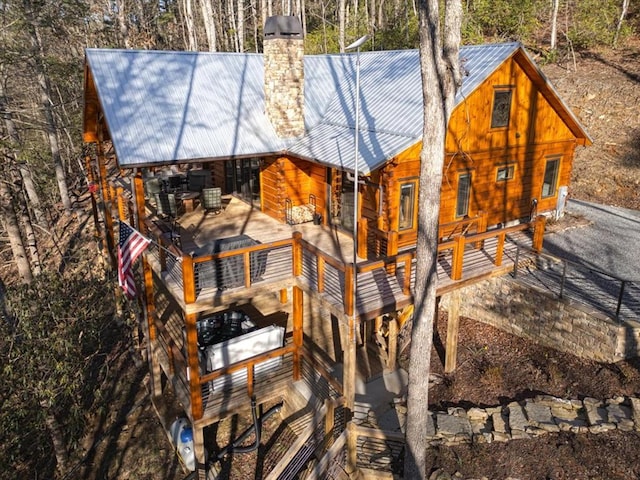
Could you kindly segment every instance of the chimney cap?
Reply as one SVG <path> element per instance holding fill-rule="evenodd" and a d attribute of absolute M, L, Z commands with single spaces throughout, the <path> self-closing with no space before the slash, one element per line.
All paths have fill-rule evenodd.
<path fill-rule="evenodd" d="M 280 38 L 295 39 L 297 38 L 302 39 L 302 29 L 300 21 L 297 16 L 286 16 L 278 15 L 267 18 L 264 28 L 264 39 Z"/>

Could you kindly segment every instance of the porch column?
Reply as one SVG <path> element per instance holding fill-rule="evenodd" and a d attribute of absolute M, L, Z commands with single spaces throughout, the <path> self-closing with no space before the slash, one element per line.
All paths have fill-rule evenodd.
<path fill-rule="evenodd" d="M 196 313 L 186 313 L 185 320 L 187 347 L 187 376 L 189 383 L 189 388 L 192 417 L 195 422 L 203 417 L 202 390 L 200 383 L 200 369 L 198 353 L 196 322 Z"/>

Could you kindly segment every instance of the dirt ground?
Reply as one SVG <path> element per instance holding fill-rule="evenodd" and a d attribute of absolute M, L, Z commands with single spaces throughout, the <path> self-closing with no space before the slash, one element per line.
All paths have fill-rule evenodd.
<path fill-rule="evenodd" d="M 574 198 L 640 209 L 640 47 L 639 43 L 615 52 L 595 52 L 577 55 L 575 65 L 569 56 L 562 65 L 549 65 L 542 68 L 568 106 L 574 111 L 594 140 L 592 147 L 578 147 L 570 194 Z M 469 319 L 462 319 L 457 371 L 431 390 L 430 408 L 437 409 L 453 406 L 493 406 L 543 393 L 569 398 L 640 395 L 640 363 L 637 359 L 612 365 L 597 364 L 536 345 Z M 582 479 L 623 480 L 640 478 L 640 434 L 615 432 L 596 435 L 561 434 L 497 444 L 435 448 L 429 452 L 434 471 L 440 471 L 440 480 L 458 472 L 458 478 L 540 480 Z M 85 444 L 89 453 L 77 471 L 81 479 L 117 479 L 121 478 L 177 480 L 185 477 L 149 402 L 143 382 L 144 367 L 135 365 L 131 355 L 122 355 L 123 361 L 112 392 L 113 412 Z M 261 448 L 256 453 L 233 456 L 225 465 L 225 477 L 233 479 L 260 478 L 268 471 L 268 448 L 282 448 L 291 432 L 277 428 L 276 416 L 267 424 Z M 221 426 L 213 443 L 222 446 L 249 424 L 249 418 L 240 418 Z M 442 372 L 440 340 L 445 338 L 446 320 L 443 316 L 438 323 L 432 363 L 433 372 Z"/>

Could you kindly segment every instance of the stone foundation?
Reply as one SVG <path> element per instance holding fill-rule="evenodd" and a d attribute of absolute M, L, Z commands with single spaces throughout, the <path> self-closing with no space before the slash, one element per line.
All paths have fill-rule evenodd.
<path fill-rule="evenodd" d="M 580 303 L 567 299 L 560 299 L 532 286 L 523 284 L 508 277 L 500 277 L 487 280 L 461 289 L 460 315 L 489 324 L 502 330 L 543 345 L 581 357 L 609 363 L 638 356 L 640 352 L 640 324 L 636 321 L 624 321 L 618 322 Z M 450 302 L 450 294 L 442 296 L 440 306 L 447 309 Z"/>

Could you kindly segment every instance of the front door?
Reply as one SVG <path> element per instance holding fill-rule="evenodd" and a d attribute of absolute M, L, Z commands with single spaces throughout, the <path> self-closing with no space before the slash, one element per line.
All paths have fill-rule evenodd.
<path fill-rule="evenodd" d="M 354 228 L 353 222 L 354 220 L 354 182 L 347 176 L 346 172 L 338 172 L 334 182 L 328 181 L 332 189 L 332 195 L 330 196 L 331 204 L 330 208 L 331 214 L 331 223 L 347 231 L 352 232 Z"/>

